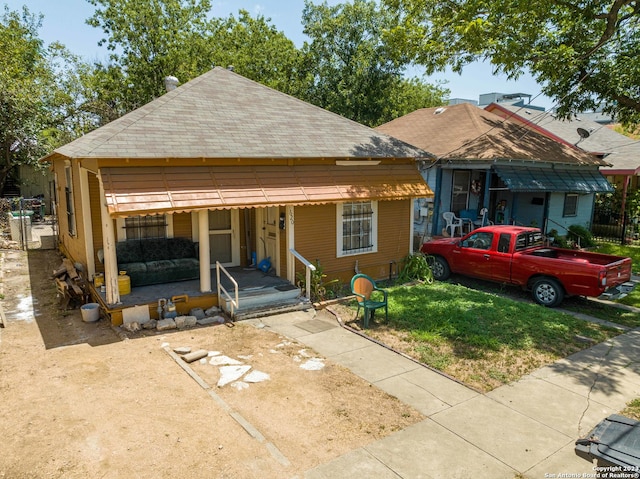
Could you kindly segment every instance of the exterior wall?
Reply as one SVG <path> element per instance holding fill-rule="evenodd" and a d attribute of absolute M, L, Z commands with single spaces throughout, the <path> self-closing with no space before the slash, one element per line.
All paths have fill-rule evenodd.
<path fill-rule="evenodd" d="M 412 200 L 399 200 L 395 201 L 378 201 L 378 251 L 374 253 L 367 253 L 338 258 L 336 240 L 336 204 L 295 207 L 295 249 L 312 264 L 318 261 L 328 280 L 336 278 L 347 284 L 355 273 L 356 261 L 360 271 L 369 275 L 376 279 L 387 279 L 390 274 L 390 265 L 395 275 L 399 263 L 410 251 L 410 228 Z M 296 272 L 304 273 L 301 263 L 296 262 Z"/>
<path fill-rule="evenodd" d="M 54 180 L 51 170 L 39 170 L 27 165 L 20 165 L 19 169 L 20 187 L 20 195 L 25 198 L 34 198 L 39 195 L 44 195 L 45 210 L 45 214 L 51 214 L 51 207 L 52 203 L 51 192 L 51 184 Z"/>
<path fill-rule="evenodd" d="M 594 199 L 594 194 L 589 194 L 579 195 L 578 201 L 577 214 L 576 216 L 563 217 L 564 197 L 564 193 L 550 193 L 547 232 L 553 229 L 557 230 L 560 235 L 565 235 L 569 226 L 574 225 L 581 225 L 586 227 L 590 227 L 592 218 Z"/>
<path fill-rule="evenodd" d="M 80 195 L 81 187 L 80 171 L 77 160 L 71 160 L 72 171 L 74 211 L 76 230 L 74 235 L 69 233 L 69 224 L 67 214 L 67 208 L 65 190 L 66 177 L 65 176 L 65 161 L 56 162 L 55 170 L 56 180 L 56 193 L 58 200 L 58 207 L 59 241 L 60 247 L 71 260 L 86 265 L 87 261 L 84 238 L 84 228 L 83 217 L 81 213 L 82 207 Z"/>
<path fill-rule="evenodd" d="M 100 214 L 100 200 L 99 183 L 96 175 L 90 172 L 88 177 L 91 214 L 91 230 L 93 237 L 93 249 L 94 261 L 96 272 L 104 272 L 104 264 L 99 261 L 97 254 L 98 251 L 103 248 L 102 224 Z"/>
<path fill-rule="evenodd" d="M 179 237 L 192 239 L 192 220 L 191 213 L 174 213 L 173 216 L 173 237 Z"/>

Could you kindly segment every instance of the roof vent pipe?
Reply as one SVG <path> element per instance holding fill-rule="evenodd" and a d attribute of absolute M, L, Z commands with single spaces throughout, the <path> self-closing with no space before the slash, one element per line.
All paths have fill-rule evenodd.
<path fill-rule="evenodd" d="M 176 89 L 179 84 L 179 80 L 176 77 L 172 76 L 168 76 L 164 78 L 165 88 L 168 93 L 169 92 Z"/>

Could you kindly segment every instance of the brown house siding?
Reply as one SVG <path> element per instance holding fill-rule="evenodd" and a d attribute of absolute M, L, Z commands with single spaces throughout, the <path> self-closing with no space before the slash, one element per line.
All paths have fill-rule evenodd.
<path fill-rule="evenodd" d="M 355 273 L 356 261 L 358 262 L 358 269 L 376 279 L 384 279 L 389 277 L 391 267 L 395 273 L 400 260 L 409 253 L 411 200 L 378 201 L 378 252 L 337 258 L 336 253 L 336 204 L 313 206 L 295 207 L 295 249 L 310 262 L 315 263 L 317 259 L 328 279 L 338 278 L 346 285 Z M 302 266 L 297 261 L 296 272 L 303 272 Z"/>
<path fill-rule="evenodd" d="M 99 260 L 96 252 L 103 248 L 103 240 L 101 219 L 100 212 L 100 200 L 99 183 L 96 175 L 90 172 L 88 174 L 90 210 L 91 208 L 91 230 L 93 237 L 93 250 L 95 268 L 97 272 L 104 272 L 104 265 Z"/>
<path fill-rule="evenodd" d="M 193 239 L 192 228 L 192 217 L 191 213 L 175 213 L 173 216 L 173 236 L 176 237 Z"/>

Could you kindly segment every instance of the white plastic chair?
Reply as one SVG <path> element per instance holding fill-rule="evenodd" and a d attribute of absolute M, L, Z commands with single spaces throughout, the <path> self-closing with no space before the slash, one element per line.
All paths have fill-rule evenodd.
<path fill-rule="evenodd" d="M 451 237 L 455 237 L 455 229 L 459 229 L 460 234 L 462 237 L 463 225 L 463 220 L 455 216 L 454 212 L 443 212 L 443 218 L 445 219 L 446 223 L 445 229 L 448 230 Z"/>
<path fill-rule="evenodd" d="M 488 211 L 489 210 L 485 207 L 480 210 L 481 222 L 481 226 L 491 225 L 495 224 L 493 222 L 487 219 Z"/>

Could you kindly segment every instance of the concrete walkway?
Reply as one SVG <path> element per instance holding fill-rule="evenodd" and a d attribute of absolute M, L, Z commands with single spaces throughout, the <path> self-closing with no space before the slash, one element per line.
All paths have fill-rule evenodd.
<path fill-rule="evenodd" d="M 423 413 L 428 419 L 366 446 L 349 452 L 329 463 L 321 465 L 306 473 L 306 479 L 364 478 L 391 479 L 431 478 L 436 479 L 514 479 L 518 473 L 529 479 L 560 477 L 564 474 L 580 474 L 566 477 L 595 477 L 592 465 L 574 454 L 574 442 L 604 418 L 623 409 L 627 402 L 640 396 L 640 330 L 631 331 L 538 370 L 515 383 L 498 388 L 487 394 L 481 394 L 359 335 L 340 326 L 339 322 L 316 318 L 315 311 L 301 311 L 252 321 L 304 344 Z"/>

